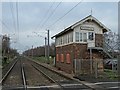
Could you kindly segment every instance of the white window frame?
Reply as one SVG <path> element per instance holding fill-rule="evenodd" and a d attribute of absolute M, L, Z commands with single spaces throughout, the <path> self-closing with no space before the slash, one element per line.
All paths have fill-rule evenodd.
<path fill-rule="evenodd" d="M 83 40 L 81 41 L 86 42 L 87 42 L 87 33 L 83 32 L 85 33 L 82 33 L 83 39 L 82 37 Z"/>
<path fill-rule="evenodd" d="M 79 42 L 79 35 L 80 37 L 79 33 L 80 32 L 75 32 L 75 42 Z"/>
<path fill-rule="evenodd" d="M 83 33 L 81 32 L 79 32 L 79 41 L 82 42 L 83 40 Z"/>
<path fill-rule="evenodd" d="M 94 32 L 88 32 L 88 39 L 89 41 L 93 41 L 94 40 Z M 92 33 L 93 34 L 92 38 L 90 38 L 90 33 Z"/>

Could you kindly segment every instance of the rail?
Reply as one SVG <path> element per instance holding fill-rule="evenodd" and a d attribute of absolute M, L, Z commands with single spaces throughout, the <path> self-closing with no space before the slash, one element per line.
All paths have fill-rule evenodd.
<path fill-rule="evenodd" d="M 1 85 L 3 82 L 7 77 L 11 71 L 14 67 L 18 60 L 16 60 L 7 72 L 3 77 L 0 82 Z"/>
<path fill-rule="evenodd" d="M 60 72 L 56 72 L 55 70 L 48 68 L 40 63 L 34 61 L 28 58 L 30 61 L 46 69 L 59 75 L 60 76 L 70 80 L 75 80 L 71 78 L 69 78 L 69 77 L 59 73 Z"/>
<path fill-rule="evenodd" d="M 48 75 L 38 68 L 36 66 L 32 65 L 33 67 L 41 73 L 48 79 L 52 82 L 54 82 L 55 83 L 63 89 L 65 87 L 63 86 L 52 78 Z"/>
<path fill-rule="evenodd" d="M 21 68 L 22 77 L 24 88 L 26 90 L 27 90 L 27 85 L 25 73 L 24 69 L 24 65 L 22 63 Z"/>
<path fill-rule="evenodd" d="M 20 59 L 20 66 L 21 70 L 22 80 L 23 84 L 22 82 L 24 90 L 28 90 L 27 89 L 26 76 L 25 75 L 24 66 L 21 61 Z M 6 79 L 8 77 L 10 73 L 13 69 L 18 61 L 18 58 L 12 65 L 5 75 L 3 77 L 1 81 L 0 82 L 1 85 Z M 14 88 L 12 87 L 12 89 L 16 89 Z M 18 88 L 20 87 L 15 87 Z"/>

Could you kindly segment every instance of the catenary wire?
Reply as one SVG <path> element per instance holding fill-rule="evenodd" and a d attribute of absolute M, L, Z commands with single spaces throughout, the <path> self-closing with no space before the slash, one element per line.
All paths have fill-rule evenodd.
<path fill-rule="evenodd" d="M 14 13 L 13 5 L 14 4 L 10 3 L 11 15 L 12 13 L 13 25 L 16 33 L 16 25 L 15 21 L 16 21 Z"/>
<path fill-rule="evenodd" d="M 44 16 L 40 21 L 40 22 L 37 26 L 37 27 L 34 28 L 36 29 L 32 29 L 36 31 L 39 27 L 40 25 L 41 27 L 41 24 L 44 20 L 45 18 L 49 13 L 55 2 L 54 2 L 52 3 L 51 3 L 50 7 L 49 7 Z"/>
<path fill-rule="evenodd" d="M 52 16 L 55 12 L 62 2 L 63 1 L 59 2 L 58 4 L 54 9 L 49 16 L 44 22 L 41 27 L 42 29 L 43 27 Z"/>
<path fill-rule="evenodd" d="M 62 16 L 59 18 L 48 27 L 49 28 L 50 28 L 62 19 L 67 15 L 75 8 L 80 4 L 81 4 L 83 0 L 82 0 L 79 2 L 68 11 Z"/>

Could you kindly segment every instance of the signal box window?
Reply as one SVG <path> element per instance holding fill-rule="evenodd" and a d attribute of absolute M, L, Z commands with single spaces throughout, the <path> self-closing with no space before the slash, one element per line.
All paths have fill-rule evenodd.
<path fill-rule="evenodd" d="M 74 41 L 79 42 L 79 32 L 75 32 L 75 36 L 76 40 Z"/>
<path fill-rule="evenodd" d="M 89 40 L 93 40 L 94 39 L 94 35 L 93 32 L 89 32 L 88 34 L 88 38 Z"/>

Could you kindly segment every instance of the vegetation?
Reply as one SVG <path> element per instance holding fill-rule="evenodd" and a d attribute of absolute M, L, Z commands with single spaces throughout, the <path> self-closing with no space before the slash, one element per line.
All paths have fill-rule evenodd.
<path fill-rule="evenodd" d="M 119 76 L 117 72 L 118 71 L 113 71 L 109 69 L 104 69 L 104 70 L 103 74 L 99 75 L 99 77 L 98 78 L 102 80 L 118 80 Z"/>
<path fill-rule="evenodd" d="M 104 73 L 109 79 L 114 80 L 118 79 L 118 75 L 116 71 L 108 70 L 110 69 L 106 69 L 105 68 Z"/>
<path fill-rule="evenodd" d="M 40 57 L 33 57 L 34 60 L 44 63 L 48 63 L 48 61 L 51 65 L 52 63 L 53 65 L 54 59 L 53 57 L 49 57 L 49 61 L 47 60 L 48 59 L 43 56 Z"/>
<path fill-rule="evenodd" d="M 0 59 L 1 58 L 0 60 L 1 66 L 3 68 L 4 67 L 12 61 L 14 57 L 18 55 L 17 50 L 16 49 L 12 49 L 10 46 L 10 38 L 5 35 L 4 35 L 0 38 L 2 38 L 2 42 L 1 49 L 0 48 L 1 52 L 0 50 L 1 55 Z"/>
<path fill-rule="evenodd" d="M 38 57 L 45 56 L 45 48 L 46 50 L 46 55 L 47 53 L 48 46 L 40 46 L 35 48 L 34 48 L 24 51 L 23 54 L 27 56 L 31 56 Z M 54 57 L 55 55 L 55 44 L 53 42 L 50 46 L 49 52 L 50 54 L 50 56 Z"/>

